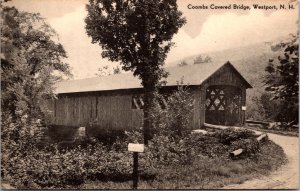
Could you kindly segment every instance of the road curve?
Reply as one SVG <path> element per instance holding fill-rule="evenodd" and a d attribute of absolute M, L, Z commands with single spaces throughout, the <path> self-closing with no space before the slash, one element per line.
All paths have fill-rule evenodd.
<path fill-rule="evenodd" d="M 268 133 L 269 138 L 282 147 L 288 159 L 288 163 L 282 166 L 277 170 L 271 173 L 270 175 L 249 180 L 241 184 L 227 185 L 221 189 L 298 189 L 299 187 L 299 138 L 297 137 L 284 136 L 275 134 Z"/>

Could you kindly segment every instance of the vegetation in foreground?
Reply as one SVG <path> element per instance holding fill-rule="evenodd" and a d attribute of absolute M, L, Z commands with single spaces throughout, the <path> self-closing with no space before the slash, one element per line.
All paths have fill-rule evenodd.
<path fill-rule="evenodd" d="M 231 183 L 240 183 L 247 179 L 267 174 L 281 165 L 285 163 L 285 156 L 283 151 L 279 146 L 268 140 L 263 143 L 257 143 L 255 134 L 251 131 L 229 129 L 212 132 L 205 135 L 201 134 L 186 134 L 185 137 L 177 138 L 160 134 L 155 135 L 144 152 L 139 155 L 139 165 L 140 179 L 139 188 L 218 188 Z M 60 150 L 56 145 L 46 146 L 36 145 L 37 140 L 24 144 L 17 142 L 3 142 L 6 147 L 10 146 L 10 150 L 4 150 L 2 154 L 2 180 L 8 182 L 17 188 L 28 188 L 33 189 L 44 188 L 87 188 L 91 189 L 112 188 L 131 188 L 132 182 L 132 154 L 127 151 L 128 142 L 134 142 L 143 137 L 141 132 L 126 132 L 126 137 L 118 140 L 112 145 L 105 144 L 92 138 L 83 140 L 81 144 L 74 148 Z M 246 152 L 234 160 L 228 157 L 229 152 L 242 147 Z"/>
<path fill-rule="evenodd" d="M 281 148 L 272 141 L 269 140 L 262 145 L 261 145 L 259 154 L 248 158 L 244 158 L 236 160 L 232 160 L 226 157 L 210 157 L 202 155 L 196 155 L 191 158 L 193 158 L 191 164 L 187 165 L 175 164 L 175 163 L 156 169 L 156 176 L 152 179 L 148 179 L 142 176 L 140 177 L 138 189 L 214 189 L 222 187 L 229 184 L 238 184 L 250 179 L 260 177 L 258 176 L 267 175 L 287 161 Z M 91 189 L 107 189 L 109 188 L 128 189 L 132 188 L 132 180 L 124 181 L 113 181 L 113 180 L 105 182 L 100 180 L 96 181 L 88 181 L 80 188 Z"/>

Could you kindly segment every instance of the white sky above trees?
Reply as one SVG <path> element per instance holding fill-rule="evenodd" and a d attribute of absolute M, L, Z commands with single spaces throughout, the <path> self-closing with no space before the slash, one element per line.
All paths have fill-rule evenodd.
<path fill-rule="evenodd" d="M 207 4 L 228 4 L 229 1 L 217 0 L 212 1 L 196 0 L 178 0 L 179 9 L 182 11 L 187 20 L 186 25 L 182 27 L 172 40 L 177 44 L 171 50 L 167 57 L 166 64 L 193 55 L 207 52 L 216 51 L 245 46 L 261 42 L 266 42 L 283 37 L 287 36 L 291 33 L 297 32 L 298 11 L 298 7 L 294 10 L 284 10 L 270 11 L 254 10 L 253 7 L 250 11 L 232 10 L 228 11 L 202 10 L 192 10 L 187 8 L 188 4 L 198 5 Z M 118 63 L 112 63 L 101 57 L 101 49 L 99 45 L 91 43 L 91 39 L 86 35 L 84 19 L 87 14 L 85 7 L 88 0 L 16 0 L 8 4 L 13 5 L 21 11 L 34 12 L 39 12 L 57 32 L 60 40 L 68 54 L 67 61 L 73 69 L 74 78 L 80 78 L 93 77 L 99 67 L 107 65 L 114 67 Z M 289 0 L 279 0 L 275 1 L 269 0 L 265 3 L 261 0 L 233 0 L 229 3 L 247 4 L 251 5 L 255 3 L 273 5 L 282 3 L 287 4 Z"/>

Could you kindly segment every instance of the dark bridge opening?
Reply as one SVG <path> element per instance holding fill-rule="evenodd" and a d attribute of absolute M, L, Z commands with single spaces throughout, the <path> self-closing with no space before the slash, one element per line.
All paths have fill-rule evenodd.
<path fill-rule="evenodd" d="M 227 125 L 231 126 L 234 125 L 238 125 L 241 123 L 240 119 L 242 103 L 241 102 L 242 93 L 240 88 L 232 86 L 223 86 L 214 85 L 216 86 L 211 86 L 206 89 L 205 118 L 205 122 L 207 123 L 219 125 Z"/>

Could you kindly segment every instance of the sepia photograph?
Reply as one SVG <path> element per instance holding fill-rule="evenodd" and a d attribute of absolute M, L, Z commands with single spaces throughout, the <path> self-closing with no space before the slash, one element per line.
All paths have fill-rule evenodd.
<path fill-rule="evenodd" d="M 150 189 L 242 190 L 299 189 L 299 1 L 295 0 L 61 0 L 0 0 L 1 18 L 1 190 L 39 190 L 44 189 L 99 190 L 116 189 L 123 190 Z"/>

